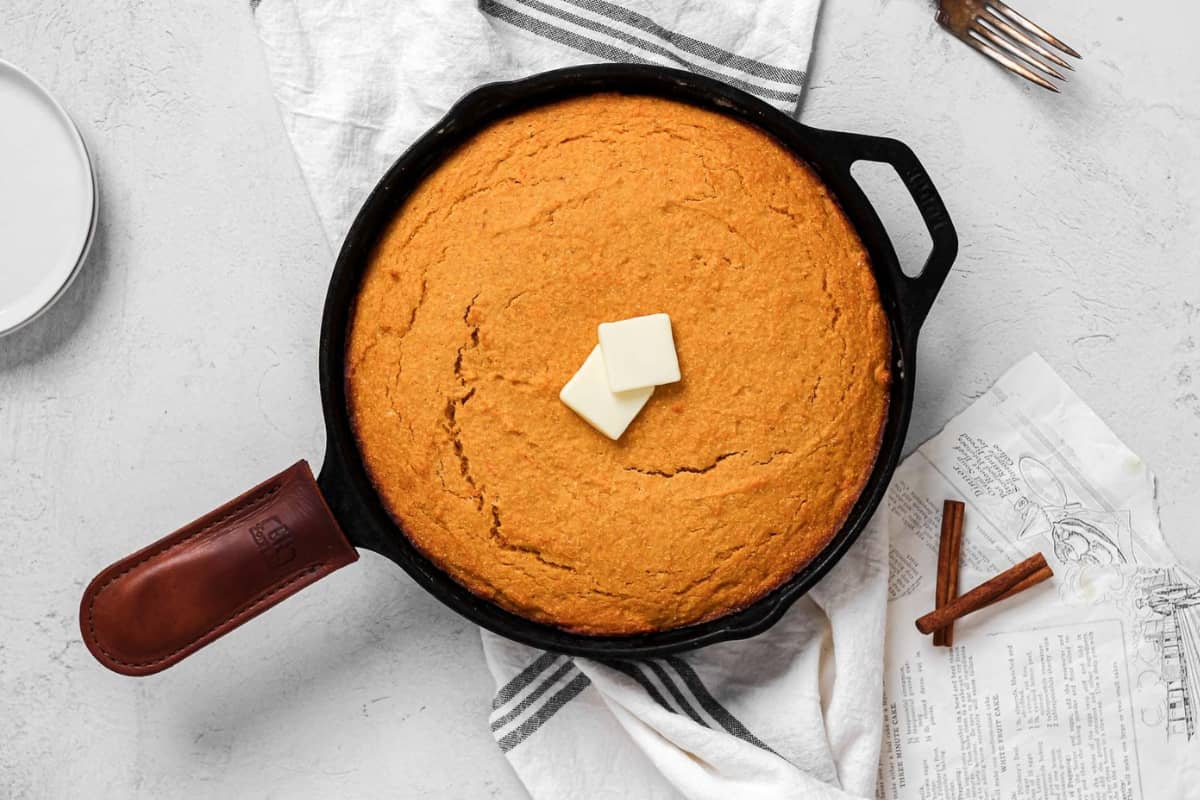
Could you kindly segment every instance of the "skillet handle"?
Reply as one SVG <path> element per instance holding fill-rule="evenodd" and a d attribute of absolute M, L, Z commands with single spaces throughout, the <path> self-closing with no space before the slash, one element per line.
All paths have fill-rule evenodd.
<path fill-rule="evenodd" d="M 335 570 L 357 560 L 358 554 L 340 529 L 319 490 L 307 462 L 303 460 L 246 493 L 153 544 L 117 562 L 102 571 L 85 590 L 80 607 L 80 625 L 84 643 L 102 665 L 124 675 L 143 676 L 161 671 Z"/>
<path fill-rule="evenodd" d="M 849 170 L 856 161 L 864 160 L 889 164 L 893 167 L 908 190 L 925 224 L 932 241 L 932 249 L 919 275 L 911 278 L 901 272 L 897 273 L 901 310 L 914 337 L 926 317 L 954 262 L 958 248 L 958 238 L 945 206 L 925 169 L 908 146 L 894 139 L 833 131 L 822 131 L 839 163 L 843 177 L 869 208 L 869 201 Z"/>

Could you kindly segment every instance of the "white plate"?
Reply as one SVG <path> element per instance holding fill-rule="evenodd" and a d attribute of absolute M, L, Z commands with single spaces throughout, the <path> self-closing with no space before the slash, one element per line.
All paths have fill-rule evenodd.
<path fill-rule="evenodd" d="M 42 86 L 16 67 L 0 59 L 0 336 L 15 330 L 43 313 L 65 291 L 84 261 L 94 233 L 98 202 L 93 168 L 81 135 L 65 111 Z"/>

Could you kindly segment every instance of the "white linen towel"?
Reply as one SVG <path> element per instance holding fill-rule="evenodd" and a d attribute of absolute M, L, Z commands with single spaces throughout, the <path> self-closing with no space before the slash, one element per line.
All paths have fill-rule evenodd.
<path fill-rule="evenodd" d="M 787 112 L 797 112 L 821 0 L 419 0 L 250 0 L 283 120 L 331 247 L 338 248 L 365 196 L 395 159 L 460 97 L 481 84 L 572 65 L 609 61 L 655 63 L 707 74 L 751 92 Z"/>
<path fill-rule="evenodd" d="M 751 640 L 720 644 L 678 657 L 611 664 L 544 653 L 483 632 L 484 651 L 498 687 L 490 722 L 495 739 L 534 798 L 867 798 L 875 795 L 881 731 L 882 658 L 888 572 L 886 531 L 873 524 L 836 568 L 770 631 Z M 331 246 L 340 244 L 357 208 L 386 168 L 461 95 L 478 85 L 568 65 L 609 60 L 664 64 L 719 77 L 794 115 L 801 97 L 820 0 L 414 0 L 251 0 L 283 119 Z"/>
<path fill-rule="evenodd" d="M 882 666 L 888 573 L 886 532 L 874 520 L 845 558 L 768 632 L 748 640 L 718 644 L 681 656 L 616 664 L 544 653 L 484 631 L 484 651 L 499 685 L 491 718 L 493 735 L 534 798 L 700 798 L 715 800 L 764 800 L 874 798 L 882 730 Z"/>

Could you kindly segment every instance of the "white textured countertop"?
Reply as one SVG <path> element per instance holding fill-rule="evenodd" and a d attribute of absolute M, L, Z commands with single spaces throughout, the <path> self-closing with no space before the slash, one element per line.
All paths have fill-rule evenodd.
<path fill-rule="evenodd" d="M 90 658 L 79 639 L 76 618 L 80 590 L 99 568 L 217 505 L 303 456 L 319 464 L 323 449 L 315 355 L 320 309 L 332 260 L 278 119 L 246 3 L 5 0 L 0 6 L 0 56 L 25 68 L 54 92 L 75 117 L 96 159 L 103 202 L 92 259 L 65 299 L 32 326 L 0 342 L 0 720 L 0 797 L 521 797 L 521 788 L 489 737 L 486 720 L 492 688 L 475 630 L 420 590 L 404 573 L 371 554 L 164 674 L 137 681 L 107 673 Z M 1200 282 L 1200 80 L 1193 47 L 1200 6 L 1180 0 L 1159 4 L 1042 2 L 1019 6 L 1086 54 L 1079 73 L 1059 97 L 1006 77 L 936 28 L 924 0 L 826 0 L 803 120 L 813 125 L 895 136 L 912 145 L 944 196 L 962 241 L 960 258 L 923 332 L 910 446 L 932 434 L 1022 355 L 1037 350 L 1157 473 L 1164 530 L 1186 560 L 1200 566 Z M 920 237 L 900 234 L 900 250 L 913 253 Z"/>

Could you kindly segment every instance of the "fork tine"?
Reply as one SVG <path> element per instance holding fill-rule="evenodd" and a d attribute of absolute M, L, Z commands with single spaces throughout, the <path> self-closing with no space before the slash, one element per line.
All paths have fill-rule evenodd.
<path fill-rule="evenodd" d="M 1006 16 L 1015 23 L 1062 51 L 1076 58 L 1081 58 L 1079 53 L 1010 7 L 1001 0 L 988 0 L 988 4 L 998 13 Z"/>
<path fill-rule="evenodd" d="M 978 18 L 984 20 L 989 24 L 1019 43 L 1032 50 L 1044 58 L 1063 68 L 1074 71 L 1074 67 L 1068 62 L 1022 31 L 1014 27 L 994 12 L 989 10 Z"/>
<path fill-rule="evenodd" d="M 990 43 L 1004 50 L 1018 61 L 1028 66 L 1034 67 L 1059 80 L 1064 81 L 1064 77 L 1055 70 L 1039 61 L 1031 55 L 1021 49 L 1001 35 L 977 23 L 970 31 L 975 34 L 984 38 Z"/>
<path fill-rule="evenodd" d="M 1048 90 L 1058 93 L 1059 89 L 1048 81 L 985 42 L 968 34 L 962 37 L 963 41 L 980 52 L 996 61 L 1009 70 Z"/>

